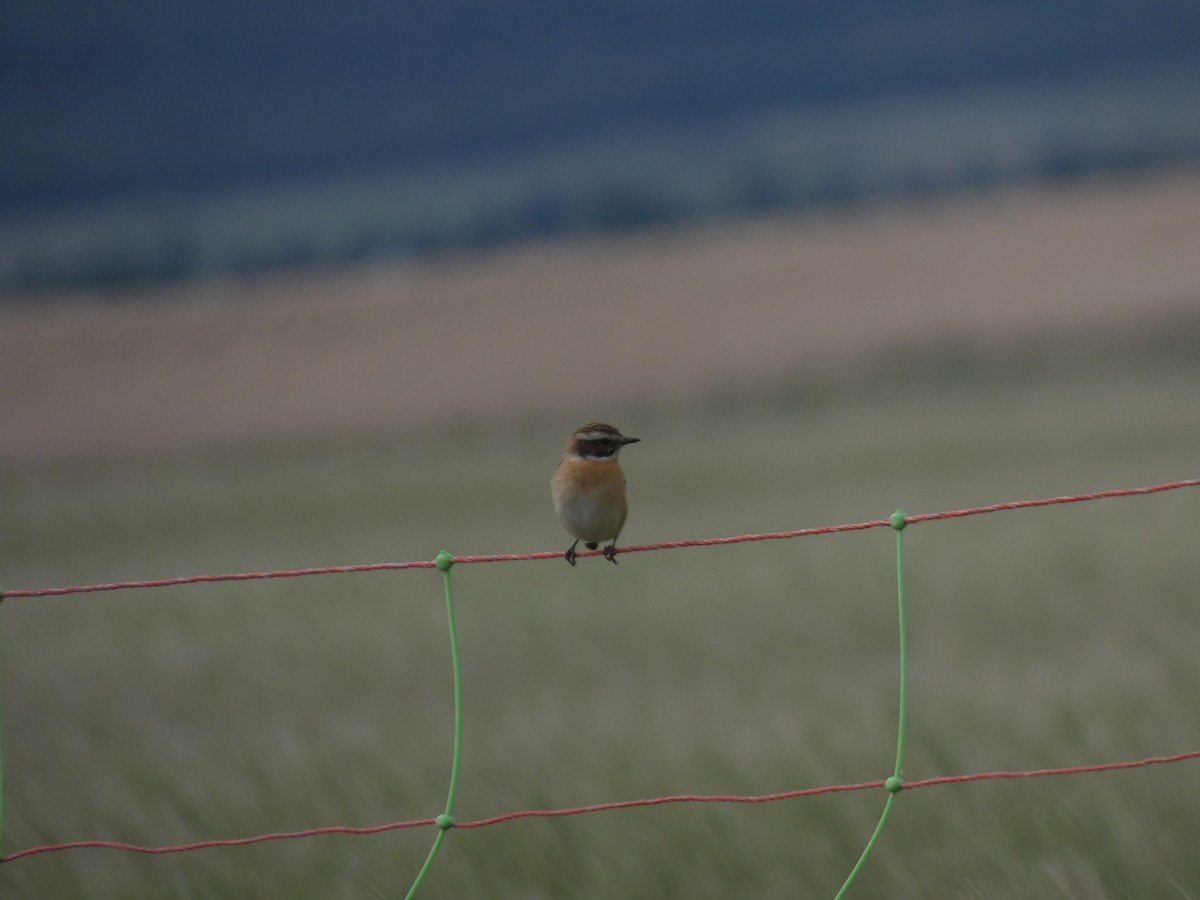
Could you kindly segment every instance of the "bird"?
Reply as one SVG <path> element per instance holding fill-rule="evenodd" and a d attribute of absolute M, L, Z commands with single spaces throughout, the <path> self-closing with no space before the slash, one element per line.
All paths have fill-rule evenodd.
<path fill-rule="evenodd" d="M 626 480 L 618 462 L 618 456 L 622 448 L 641 439 L 622 435 L 617 428 L 603 422 L 593 422 L 576 429 L 567 440 L 563 458 L 554 473 L 551 482 L 553 502 L 559 520 L 565 530 L 576 539 L 563 556 L 571 566 L 576 566 L 576 547 L 582 540 L 586 549 L 595 550 L 601 542 L 610 541 L 603 552 L 605 558 L 616 565 L 616 541 L 627 518 Z"/>

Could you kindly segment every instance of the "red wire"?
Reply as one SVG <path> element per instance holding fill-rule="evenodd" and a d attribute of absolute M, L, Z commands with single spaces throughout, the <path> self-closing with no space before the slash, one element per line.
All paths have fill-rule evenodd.
<path fill-rule="evenodd" d="M 826 786 L 762 795 L 683 795 L 612 802 L 571 808 L 518 811 L 480 820 L 455 823 L 453 827 L 460 829 L 482 828 L 520 819 L 563 817 L 607 811 L 682 803 L 766 803 L 827 794 L 884 788 L 885 780 Z M 336 834 L 365 835 L 436 825 L 435 817 L 368 827 L 337 826 L 268 834 L 238 839 L 214 840 L 172 846 L 152 847 L 108 841 L 80 841 L 29 848 L 0 858 L 0 864 L 40 854 L 87 848 L 117 850 L 141 854 L 160 855 L 207 849 L 235 847 L 267 842 Z M 1145 767 L 1200 759 L 1200 749 L 1172 755 L 1095 765 L 1018 771 L 1002 771 L 933 778 L 905 783 L 902 790 L 912 790 L 940 785 L 1025 778 L 1074 775 Z"/>
<path fill-rule="evenodd" d="M 156 588 L 187 584 L 297 577 L 303 576 L 417 568 L 433 568 L 435 564 L 431 560 L 399 563 L 382 563 L 249 573 L 188 576 L 156 580 L 133 581 L 21 591 L 4 591 L 3 597 L 39 597 L 140 588 Z"/>
<path fill-rule="evenodd" d="M 133 581 L 68 587 L 5 591 L 2 597 L 40 597 L 139 588 L 153 588 L 198 583 L 251 580 L 435 567 L 434 561 L 412 561 L 397 563 L 384 563 L 236 574 L 189 576 L 147 581 Z M 948 511 L 905 516 L 909 524 L 1013 510 L 1156 493 L 1200 485 L 1200 478 L 1142 487 L 1004 503 Z M 705 547 L 768 540 L 777 540 L 870 529 L 889 526 L 891 520 L 879 519 L 865 522 L 740 536 L 647 544 L 620 548 L 618 554 L 693 547 Z M 452 557 L 455 564 L 526 561 L 562 558 L 561 551 L 531 553 Z M 578 557 L 599 556 L 602 550 L 579 552 Z"/>
<path fill-rule="evenodd" d="M 272 833 L 237 839 L 225 839 L 204 841 L 180 845 L 153 847 L 110 841 L 80 841 L 36 847 L 18 851 L 0 858 L 0 863 L 5 863 L 29 856 L 75 849 L 108 849 L 150 855 L 161 855 L 207 849 L 236 847 L 273 841 L 336 834 L 367 835 L 435 824 L 436 819 L 430 818 L 369 827 L 335 826 L 309 829 L 301 831 Z"/>
<path fill-rule="evenodd" d="M 949 784 L 957 784 L 981 781 L 1066 775 L 1084 774 L 1117 770 L 1139 768 L 1155 765 L 1175 763 L 1193 759 L 1200 759 L 1200 751 L 1189 751 L 1169 756 L 1152 757 L 1131 761 L 1085 766 L 1019 771 L 1005 771 L 933 778 L 904 784 L 904 790 Z"/>

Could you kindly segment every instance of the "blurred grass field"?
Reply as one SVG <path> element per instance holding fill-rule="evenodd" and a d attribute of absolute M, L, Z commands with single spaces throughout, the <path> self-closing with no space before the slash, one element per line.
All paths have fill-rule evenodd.
<path fill-rule="evenodd" d="M 4 850 L 94 838 L 160 845 L 333 825 L 365 826 L 436 815 L 445 803 L 452 727 L 450 664 L 439 574 L 420 570 L 6 601 L 0 616 L 0 698 L 4 744 Z M 881 529 L 837 536 L 622 556 L 616 568 L 597 559 L 461 566 L 454 571 L 464 682 L 465 734 L 456 818 L 683 793 L 759 794 L 888 776 L 895 750 L 897 658 L 893 533 Z M 644 439 L 622 456 L 632 495 L 625 544 L 799 528 L 1050 495 L 1151 484 L 1198 475 L 1200 361 L 1179 343 L 1056 358 L 919 352 L 853 374 L 680 409 L 584 410 Z M 1200 491 L 1180 492 L 916 525 L 907 533 L 910 683 L 907 778 L 1100 763 L 1200 749 L 1200 553 Z M 121 464 L 9 469 L 3 474 L 2 583 L 7 589 L 267 569 L 566 548 L 548 501 L 548 479 L 572 421 L 528 421 L 481 431 L 466 428 L 344 444 L 280 446 Z M 1126 772 L 933 788 L 900 794 L 887 831 L 851 896 L 867 898 L 1200 897 L 1198 766 L 1194 762 Z M 885 802 L 882 790 L 752 806 L 678 805 L 450 832 L 422 898 L 832 897 L 856 860 Z M 0 897 L 370 898 L 403 896 L 431 845 L 432 828 L 363 837 L 325 837 L 156 857 L 86 849 L 22 859 L 0 867 Z"/>

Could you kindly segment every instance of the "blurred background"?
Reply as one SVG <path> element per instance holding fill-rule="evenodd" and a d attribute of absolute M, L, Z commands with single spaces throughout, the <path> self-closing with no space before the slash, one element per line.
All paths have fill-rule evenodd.
<path fill-rule="evenodd" d="M 251 9 L 229 2 L 109 6 L 68 0 L 54 7 L 17 1 L 6 13 L 0 39 L 5 139 L 0 147 L 0 286 L 6 293 L 133 284 L 475 249 L 528 238 L 861 203 L 881 196 L 919 198 L 948 191 L 1137 170 L 1196 158 L 1200 151 L 1200 11 L 1178 1 L 990 5 L 929 0 L 902 8 L 869 0 L 853 3 L 530 3 L 516 10 L 481 4 L 300 3 Z"/>
<path fill-rule="evenodd" d="M 0 99 L 7 127 L 0 148 L 0 361 L 7 421 L 0 456 L 33 459 L 208 446 L 545 414 L 595 418 L 575 405 L 695 399 L 777 384 L 915 343 L 1002 341 L 1096 327 L 1128 329 L 1130 314 L 1174 335 L 1197 308 L 1196 160 L 1200 158 L 1200 10 L 1185 2 L 963 4 L 933 0 L 899 10 L 881 3 L 532 3 L 515 10 L 480 6 L 310 2 L 252 9 L 233 3 L 105 6 L 69 0 L 63 4 L 14 3 L 0 27 Z"/>
<path fill-rule="evenodd" d="M 122 580 L 566 548 L 549 502 L 548 478 L 572 428 L 602 419 L 643 440 L 622 455 L 633 506 L 623 544 L 801 528 L 1195 477 L 1200 377 L 1200 6 L 1190 2 L 643 2 L 179 4 L 10 1 L 0 23 L 0 586 L 12 590 Z M 5 773 L 3 852 L 67 840 L 106 839 L 158 845 L 340 824 L 365 826 L 438 814 L 444 804 L 451 720 L 444 608 L 435 575 L 416 571 L 4 601 L 0 693 Z M 890 776 L 896 730 L 894 537 L 879 532 L 583 561 L 459 567 L 466 726 L 459 818 L 676 793 L 759 794 Z M 1092 764 L 1191 751 L 1200 746 L 1196 497 L 1179 492 L 912 527 L 909 779 L 995 770 Z M 1199 821 L 1183 764 L 1109 775 L 932 789 L 903 796 L 859 887 L 863 897 L 1200 897 Z M 666 808 L 449 833 L 428 897 L 832 897 L 873 829 L 883 798 L 864 793 L 754 808 Z M 432 840 L 415 829 L 366 839 L 318 839 L 160 858 L 74 850 L 0 865 L 3 896 L 365 897 L 403 893 Z"/>

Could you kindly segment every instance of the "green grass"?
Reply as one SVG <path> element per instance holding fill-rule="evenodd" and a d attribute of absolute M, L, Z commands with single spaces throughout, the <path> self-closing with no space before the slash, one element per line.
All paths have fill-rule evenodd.
<path fill-rule="evenodd" d="M 0 698 L 5 744 L 4 853 L 49 842 L 100 838 L 157 845 L 338 824 L 363 826 L 439 814 L 444 803 L 451 748 L 451 675 L 440 574 L 420 570 L 5 601 L 0 616 Z M 623 556 L 617 568 L 598 560 L 457 567 L 454 573 L 464 679 L 465 737 L 456 818 L 678 793 L 764 793 L 888 776 L 895 751 L 897 655 L 893 533 L 881 529 L 838 536 Z M 1198 475 L 1195 355 L 1142 353 L 1062 366 L 991 366 L 920 377 L 895 364 L 836 388 L 824 383 L 685 410 L 631 409 L 613 419 L 644 441 L 624 454 L 633 505 L 627 544 L 805 527 L 1062 493 L 1148 484 Z M 1107 762 L 1200 748 L 1199 491 L 916 525 L 907 531 L 910 709 L 906 778 Z M 411 559 L 566 547 L 549 506 L 548 479 L 571 421 L 105 466 L 3 472 L 2 584 L 11 589 L 201 573 Z M 1197 763 L 1099 775 L 932 788 L 899 795 L 888 829 L 851 896 L 867 898 L 1200 897 Z M 861 850 L 885 802 L 882 790 L 753 806 L 677 805 L 450 832 L 422 898 L 833 897 Z M 153 858 L 89 849 L 29 858 L 0 867 L 2 897 L 402 897 L 434 839 L 430 828 L 366 837 L 327 837 Z"/>

